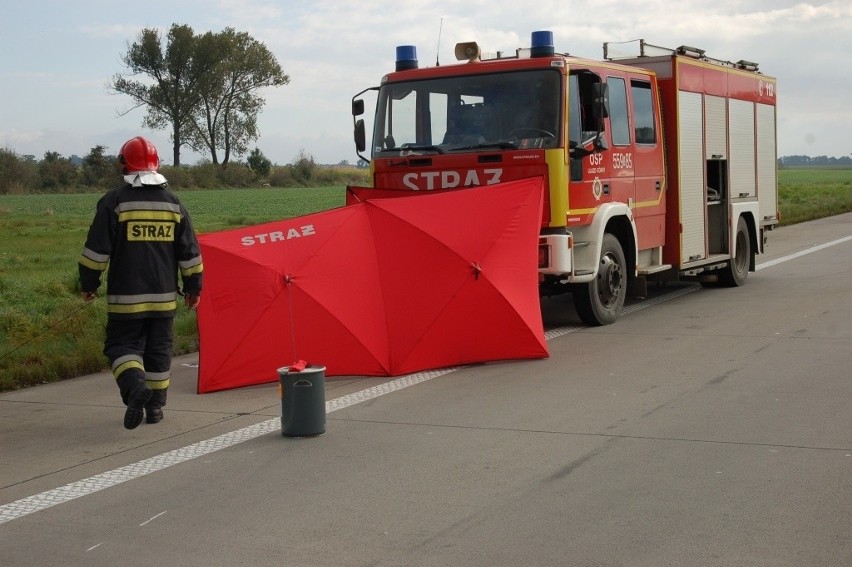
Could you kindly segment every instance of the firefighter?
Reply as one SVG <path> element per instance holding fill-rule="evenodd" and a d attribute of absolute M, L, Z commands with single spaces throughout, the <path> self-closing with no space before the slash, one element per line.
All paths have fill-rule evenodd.
<path fill-rule="evenodd" d="M 127 141 L 120 150 L 117 164 L 122 169 L 124 184 L 100 198 L 79 262 L 79 272 L 82 297 L 87 302 L 96 298 L 102 275 L 109 265 L 106 281 L 108 312 L 104 350 L 125 405 L 124 428 L 135 429 L 144 419 L 148 423 L 157 423 L 162 420 L 169 385 L 173 337 L 173 324 L 179 294 L 183 294 L 186 307 L 194 310 L 200 299 L 203 265 L 198 242 L 187 211 L 177 197 L 168 188 L 166 178 L 159 173 L 159 160 L 156 148 L 149 140 L 139 136 Z M 180 275 L 182 291 L 177 286 Z"/>

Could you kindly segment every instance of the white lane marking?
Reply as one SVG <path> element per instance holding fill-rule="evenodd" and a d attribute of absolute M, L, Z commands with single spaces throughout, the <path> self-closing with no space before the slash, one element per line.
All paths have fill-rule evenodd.
<path fill-rule="evenodd" d="M 836 240 L 817 245 L 812 246 L 808 248 L 792 254 L 774 259 L 757 265 L 756 267 L 756 271 L 770 267 L 796 258 L 816 252 L 839 244 L 852 240 L 852 236 L 848 236 Z"/>
<path fill-rule="evenodd" d="M 401 377 L 379 385 L 331 400 L 326 402 L 326 412 L 329 413 L 380 397 L 387 394 L 454 372 L 464 367 L 460 366 L 431 371 L 422 372 Z M 280 419 L 271 420 L 280 426 Z"/>
<path fill-rule="evenodd" d="M 152 473 L 270 433 L 280 428 L 280 418 L 275 418 L 125 466 L 0 506 L 0 524 L 17 519 L 30 514 Z M 464 367 L 454 367 L 433 371 L 423 372 L 401 377 L 383 384 L 331 400 L 326 402 L 326 412 L 331 413 L 456 371 Z M 624 315 L 691 293 L 701 288 L 697 285 L 683 288 L 661 296 L 632 305 L 624 309 Z M 772 266 L 851 240 L 849 236 L 757 265 L 756 270 Z M 549 340 L 580 330 L 584 326 L 567 326 L 546 331 L 545 338 Z"/>
<path fill-rule="evenodd" d="M 165 514 L 168 511 L 164 511 L 150 518 L 144 522 L 140 524 L 140 528 L 146 525 L 161 516 Z"/>
<path fill-rule="evenodd" d="M 88 552 L 92 551 L 102 545 L 105 542 L 101 542 L 87 549 L 86 552 Z"/>
<path fill-rule="evenodd" d="M 629 314 L 673 299 L 678 298 L 701 289 L 700 284 L 693 284 L 663 295 L 634 304 L 624 308 L 622 312 L 623 315 Z"/>
<path fill-rule="evenodd" d="M 273 418 L 262 422 L 125 466 L 0 506 L 0 524 L 23 517 L 27 515 L 74 499 L 79 498 L 158 471 L 279 430 L 281 426 L 281 418 Z M 326 412 L 329 413 L 349 407 L 453 372 L 463 367 L 453 367 L 434 371 L 430 371 L 404 376 L 380 385 L 331 400 L 326 402 Z"/>
<path fill-rule="evenodd" d="M 579 330 L 585 328 L 582 326 L 566 326 L 558 328 L 545 331 L 544 335 L 546 340 L 549 341 L 559 337 Z"/>

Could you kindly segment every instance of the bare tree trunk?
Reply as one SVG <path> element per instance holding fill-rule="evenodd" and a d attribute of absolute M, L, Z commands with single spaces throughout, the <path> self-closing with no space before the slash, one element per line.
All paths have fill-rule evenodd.
<path fill-rule="evenodd" d="M 223 126 L 224 136 L 224 157 L 223 164 L 227 164 L 229 162 L 230 154 L 230 140 L 231 140 L 229 124 L 230 110 L 230 106 L 226 104 L 224 116 Z"/>
<path fill-rule="evenodd" d="M 173 122 L 174 125 L 173 130 L 173 164 L 176 168 L 180 166 L 180 148 L 181 144 L 180 133 L 177 124 L 177 122 Z"/>

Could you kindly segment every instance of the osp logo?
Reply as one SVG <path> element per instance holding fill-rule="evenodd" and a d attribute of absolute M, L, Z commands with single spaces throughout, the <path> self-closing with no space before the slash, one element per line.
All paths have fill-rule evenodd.
<path fill-rule="evenodd" d="M 412 190 L 428 190 L 454 188 L 461 186 L 474 186 L 496 184 L 501 182 L 503 168 L 486 168 L 482 170 L 469 170 L 462 172 L 451 170 L 416 173 L 409 173 L 404 175 L 402 181 L 405 186 Z"/>
<path fill-rule="evenodd" d="M 243 246 L 248 246 L 268 244 L 298 238 L 315 235 L 315 230 L 314 225 L 310 224 L 299 227 L 294 227 L 284 231 L 276 231 L 254 235 L 245 236 L 240 239 Z"/>

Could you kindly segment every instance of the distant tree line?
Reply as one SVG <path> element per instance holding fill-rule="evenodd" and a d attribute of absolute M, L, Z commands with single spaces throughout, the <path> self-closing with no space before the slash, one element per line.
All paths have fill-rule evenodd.
<path fill-rule="evenodd" d="M 193 166 L 163 166 L 161 170 L 173 188 L 195 188 L 199 189 L 253 187 L 267 185 L 275 187 L 296 187 L 357 184 L 365 185 L 368 181 L 366 163 L 361 159 L 353 166 L 346 160 L 341 160 L 336 167 L 317 164 L 312 155 L 302 150 L 290 164 L 274 166 L 259 148 L 253 148 L 244 162 L 234 161 L 224 165 L 203 161 Z M 101 190 L 114 187 L 120 182 L 115 156 L 106 154 L 104 145 L 97 145 L 84 157 L 73 155 L 68 158 L 49 150 L 40 160 L 31 155 L 19 155 L 12 149 L 0 147 L 0 194 L 55 193 Z M 852 157 L 839 157 L 794 155 L 778 158 L 778 167 L 852 167 Z"/>
<path fill-rule="evenodd" d="M 228 164 L 214 164 L 207 160 L 192 166 L 162 166 L 160 171 L 167 179 L 171 187 L 177 189 L 202 189 L 270 186 L 275 187 L 303 187 L 341 185 L 366 185 L 368 172 L 350 165 L 344 160 L 336 166 L 324 166 L 316 163 L 314 157 L 302 150 L 291 164 L 275 165 L 256 147 L 243 162 L 232 161 Z M 19 155 L 9 148 L 0 148 L 0 194 L 61 193 L 100 191 L 115 187 L 121 182 L 116 156 L 105 154 L 105 146 L 97 145 L 83 158 L 75 155 L 67 158 L 49 150 L 40 161 L 31 155 Z"/>
<path fill-rule="evenodd" d="M 812 157 L 805 155 L 793 155 L 791 156 L 783 156 L 778 159 L 779 166 L 785 167 L 800 166 L 852 166 L 852 157 L 848 156 L 837 157 L 821 156 Z"/>

